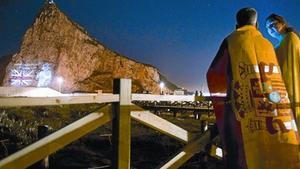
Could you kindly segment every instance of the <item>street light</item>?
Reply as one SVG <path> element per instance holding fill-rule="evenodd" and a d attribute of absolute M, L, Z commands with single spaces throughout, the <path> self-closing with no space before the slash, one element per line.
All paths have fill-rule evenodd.
<path fill-rule="evenodd" d="M 62 89 L 62 83 L 63 85 L 64 79 L 60 76 L 58 77 L 57 78 L 58 85 L 59 91 L 60 93 Z"/>
<path fill-rule="evenodd" d="M 159 87 L 160 85 L 160 94 L 163 94 L 163 89 L 165 86 L 164 82 L 160 82 Z"/>

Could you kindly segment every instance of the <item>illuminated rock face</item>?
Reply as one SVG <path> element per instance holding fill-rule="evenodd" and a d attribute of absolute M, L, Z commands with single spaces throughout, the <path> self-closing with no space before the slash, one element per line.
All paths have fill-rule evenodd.
<path fill-rule="evenodd" d="M 17 86 L 48 86 L 58 90 L 59 86 L 56 77 L 61 76 L 64 80 L 60 87 L 65 92 L 83 91 L 88 92 L 93 92 L 96 90 L 103 90 L 103 92 L 112 92 L 112 83 L 114 78 L 132 78 L 133 92 L 139 92 L 148 91 L 154 93 L 159 93 L 159 87 L 160 75 L 158 71 L 155 67 L 137 62 L 126 57 L 120 55 L 106 48 L 97 41 L 89 36 L 85 30 L 75 23 L 70 20 L 53 4 L 46 4 L 32 25 L 25 34 L 19 52 L 13 55 L 12 59 L 6 69 L 6 74 L 4 78 L 3 85 L 8 86 L 12 85 Z M 24 77 L 24 73 L 27 73 L 27 77 Z"/>

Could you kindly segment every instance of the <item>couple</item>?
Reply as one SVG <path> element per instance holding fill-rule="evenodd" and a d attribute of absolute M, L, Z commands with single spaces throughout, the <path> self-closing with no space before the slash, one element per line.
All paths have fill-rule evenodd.
<path fill-rule="evenodd" d="M 266 21 L 266 26 L 269 34 L 280 42 L 276 49 L 276 55 L 271 43 L 263 37 L 257 29 L 257 13 L 255 9 L 251 8 L 243 8 L 236 14 L 237 25 L 237 29 L 227 37 L 224 40 L 216 56 L 211 64 L 207 74 L 207 80 L 212 99 L 218 127 L 222 139 L 227 168 L 234 169 L 300 169 L 300 161 L 299 148 L 300 142 L 296 122 L 299 126 L 299 108 L 296 103 L 299 102 L 299 73 L 300 43 L 298 35 L 290 28 L 281 16 L 274 14 L 270 15 Z M 225 93 L 226 97 L 220 97 L 219 93 Z M 294 115 L 297 120 L 295 122 Z"/>

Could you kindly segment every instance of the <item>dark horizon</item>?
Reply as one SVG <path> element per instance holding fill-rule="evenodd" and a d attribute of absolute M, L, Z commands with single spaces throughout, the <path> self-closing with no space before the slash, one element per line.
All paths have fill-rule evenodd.
<path fill-rule="evenodd" d="M 69 18 L 81 26 L 93 37 L 110 49 L 125 56 L 146 64 L 152 65 L 159 69 L 169 80 L 192 91 L 206 89 L 206 84 L 205 75 L 208 67 L 216 53 L 222 41 L 235 27 L 235 14 L 240 8 L 248 6 L 255 7 L 259 14 L 259 29 L 267 39 L 272 40 L 272 43 L 276 43 L 267 33 L 264 24 L 264 20 L 270 13 L 277 13 L 284 16 L 290 24 L 298 30 L 300 30 L 300 14 L 297 9 L 300 5 L 300 1 L 292 0 L 287 3 L 284 0 L 273 2 L 269 0 L 262 2 L 257 0 L 253 1 L 229 1 L 225 4 L 223 1 L 217 0 L 213 1 L 207 0 L 199 2 L 191 0 L 183 3 L 180 1 L 129 1 L 77 1 L 55 0 L 56 4 L 62 12 L 66 14 Z M 43 0 L 38 1 L 34 0 L 23 1 L 11 0 L 2 0 L 0 3 L 0 56 L 11 54 L 18 52 L 21 41 L 24 34 L 34 21 L 35 16 L 38 14 L 45 1 Z"/>

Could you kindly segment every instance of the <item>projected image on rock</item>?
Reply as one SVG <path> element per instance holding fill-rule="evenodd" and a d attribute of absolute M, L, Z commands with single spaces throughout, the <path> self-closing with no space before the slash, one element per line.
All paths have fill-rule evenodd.
<path fill-rule="evenodd" d="M 39 72 L 37 73 L 36 77 L 37 83 L 37 87 L 46 87 L 50 85 L 52 78 L 52 65 L 48 63 L 44 63 L 41 68 Z"/>
<path fill-rule="evenodd" d="M 11 69 L 10 74 L 10 84 L 11 86 L 20 87 L 24 87 L 33 86 L 35 81 L 35 75 L 36 65 L 34 64 L 15 64 L 13 68 Z"/>

